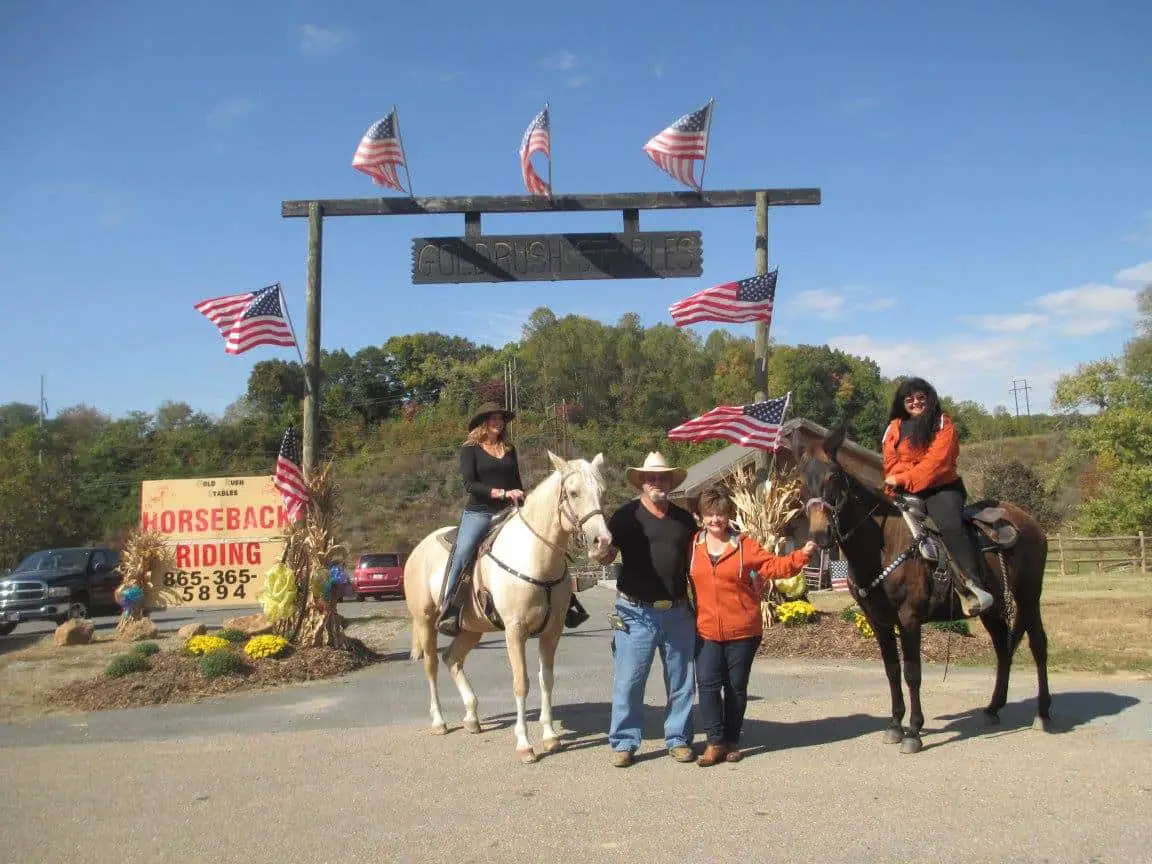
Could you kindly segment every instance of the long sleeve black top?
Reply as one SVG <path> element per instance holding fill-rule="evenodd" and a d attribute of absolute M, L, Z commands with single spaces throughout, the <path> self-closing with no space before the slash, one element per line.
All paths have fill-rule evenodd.
<path fill-rule="evenodd" d="M 460 447 L 459 460 L 461 475 L 469 497 L 464 510 L 496 513 L 508 505 L 506 500 L 491 498 L 492 489 L 523 489 L 516 451 L 510 445 L 506 445 L 504 458 L 498 459 L 492 456 L 479 445 L 466 445 Z"/>

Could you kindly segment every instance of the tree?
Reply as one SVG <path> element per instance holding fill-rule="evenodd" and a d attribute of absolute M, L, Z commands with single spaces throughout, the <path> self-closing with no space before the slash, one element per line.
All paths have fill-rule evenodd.
<path fill-rule="evenodd" d="M 11 402 L 0 406 L 0 438 L 4 438 L 25 427 L 37 425 L 39 421 L 39 413 L 36 406 L 23 403 Z"/>
<path fill-rule="evenodd" d="M 267 417 L 279 416 L 287 403 L 295 407 L 303 400 L 306 392 L 305 379 L 303 367 L 298 362 L 275 359 L 258 361 L 253 367 L 249 375 L 246 396 L 246 401 L 251 408 Z"/>
<path fill-rule="evenodd" d="M 1028 512 L 1045 528 L 1050 528 L 1058 523 L 1059 517 L 1053 503 L 1051 494 L 1046 490 L 1040 477 L 1027 466 L 1018 460 L 1013 459 L 1003 462 L 995 463 L 986 468 L 983 474 L 983 488 L 986 497 L 1013 502 Z"/>

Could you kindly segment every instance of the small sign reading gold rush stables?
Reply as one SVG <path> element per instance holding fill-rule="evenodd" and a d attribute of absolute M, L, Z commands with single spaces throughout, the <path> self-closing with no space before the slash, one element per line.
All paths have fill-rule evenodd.
<path fill-rule="evenodd" d="M 700 231 L 654 231 L 650 232 L 523 235 L 480 235 L 469 237 L 415 238 L 413 242 L 413 284 L 422 284 L 644 278 L 696 277 L 702 275 L 702 240 Z"/>

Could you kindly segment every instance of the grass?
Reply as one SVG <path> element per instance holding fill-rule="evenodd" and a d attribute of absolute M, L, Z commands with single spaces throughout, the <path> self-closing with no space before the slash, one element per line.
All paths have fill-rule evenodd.
<path fill-rule="evenodd" d="M 1049 644 L 1049 671 L 1071 671 L 1110 674 L 1118 673 L 1152 675 L 1152 576 L 1133 571 L 1102 572 L 1063 577 L 1050 569 L 1046 574 L 1042 605 L 1042 614 Z M 809 597 L 818 610 L 836 614 L 853 603 L 848 592 L 820 592 Z M 981 625 L 973 621 L 972 630 L 975 637 L 989 644 L 986 663 L 993 662 L 988 638 Z M 1031 662 L 1026 638 L 1016 656 L 1016 662 Z"/>

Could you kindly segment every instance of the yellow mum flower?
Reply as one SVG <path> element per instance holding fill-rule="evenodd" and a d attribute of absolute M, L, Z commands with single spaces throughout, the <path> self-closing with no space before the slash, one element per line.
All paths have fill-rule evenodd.
<path fill-rule="evenodd" d="M 287 648 L 289 643 L 287 639 L 278 635 L 266 634 L 253 637 L 244 646 L 244 653 L 254 659 L 260 659 L 280 656 Z"/>
<path fill-rule="evenodd" d="M 191 654 L 201 655 L 210 653 L 214 651 L 230 648 L 230 643 L 225 639 L 219 636 L 201 635 L 190 637 L 185 646 L 185 651 Z"/>

